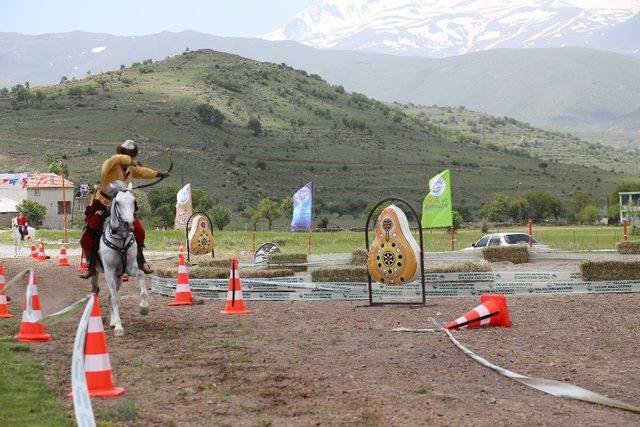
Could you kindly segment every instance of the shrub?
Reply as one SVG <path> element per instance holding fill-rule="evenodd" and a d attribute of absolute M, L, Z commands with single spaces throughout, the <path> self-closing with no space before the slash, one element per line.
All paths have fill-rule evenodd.
<path fill-rule="evenodd" d="M 628 241 L 626 242 L 622 242 L 617 245 L 617 249 L 618 253 L 623 254 L 640 254 L 640 242 L 634 241 L 635 242 Z"/>
<path fill-rule="evenodd" d="M 255 118 L 251 118 L 248 122 L 247 127 L 252 131 L 254 136 L 259 137 L 262 132 L 262 125 L 259 119 Z"/>
<path fill-rule="evenodd" d="M 583 280 L 588 281 L 630 280 L 640 280 L 640 261 L 636 260 L 594 260 L 581 263 L 580 268 Z"/>
<path fill-rule="evenodd" d="M 362 266 L 366 265 L 367 263 L 368 254 L 366 250 L 361 248 L 359 249 L 354 249 L 352 253 L 351 264 L 351 265 Z"/>
<path fill-rule="evenodd" d="M 492 262 L 509 261 L 516 264 L 529 262 L 529 251 L 527 245 L 517 245 L 513 246 L 502 246 L 488 247 L 483 250 L 483 256 L 486 261 Z"/>
<path fill-rule="evenodd" d="M 312 282 L 368 282 L 368 272 L 367 267 L 359 266 L 351 266 L 349 267 L 323 268 L 311 270 L 311 276 Z"/>
<path fill-rule="evenodd" d="M 223 125 L 225 118 L 224 114 L 218 109 L 208 104 L 199 104 L 196 108 L 196 112 L 200 120 L 205 123 L 213 125 L 215 127 L 219 128 Z"/>

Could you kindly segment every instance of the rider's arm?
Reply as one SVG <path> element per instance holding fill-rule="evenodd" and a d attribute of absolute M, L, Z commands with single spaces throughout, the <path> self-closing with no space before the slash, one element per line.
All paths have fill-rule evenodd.
<path fill-rule="evenodd" d="M 142 166 L 132 166 L 130 169 L 131 174 L 134 179 L 138 178 L 147 179 L 152 179 L 158 177 L 158 172 L 152 169 Z"/>

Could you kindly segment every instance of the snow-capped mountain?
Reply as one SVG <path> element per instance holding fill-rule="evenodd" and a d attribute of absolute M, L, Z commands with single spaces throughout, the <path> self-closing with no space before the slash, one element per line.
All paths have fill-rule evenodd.
<path fill-rule="evenodd" d="M 600 48 L 640 56 L 640 36 L 637 25 L 624 25 L 629 21 L 637 21 L 640 13 L 640 0 L 321 0 L 301 12 L 283 27 L 263 36 L 266 40 L 294 40 L 319 48 L 325 48 L 443 57 L 496 48 L 562 47 L 567 46 Z M 622 38 L 631 41 L 622 45 L 611 42 Z"/>

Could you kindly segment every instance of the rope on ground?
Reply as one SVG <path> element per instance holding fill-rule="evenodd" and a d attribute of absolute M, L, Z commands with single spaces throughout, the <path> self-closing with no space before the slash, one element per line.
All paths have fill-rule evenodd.
<path fill-rule="evenodd" d="M 430 318 L 433 323 L 446 333 L 453 344 L 464 353 L 471 358 L 482 365 L 506 377 L 519 382 L 527 386 L 557 397 L 561 397 L 588 402 L 625 410 L 633 412 L 640 413 L 640 407 L 629 404 L 580 387 L 572 384 L 559 381 L 541 378 L 529 377 L 506 369 L 496 365 L 477 355 L 472 351 L 461 344 L 452 334 L 449 330 L 442 328 L 440 324 L 434 319 Z"/>

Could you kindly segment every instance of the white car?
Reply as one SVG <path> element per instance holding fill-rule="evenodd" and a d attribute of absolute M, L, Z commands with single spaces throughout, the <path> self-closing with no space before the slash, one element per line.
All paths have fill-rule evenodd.
<path fill-rule="evenodd" d="M 472 244 L 472 246 L 463 250 L 481 250 L 489 246 L 508 246 L 520 244 L 528 244 L 529 240 L 528 234 L 524 233 L 497 233 L 484 236 L 476 242 Z M 538 242 L 532 237 L 532 247 L 535 249 L 549 249 L 548 245 Z"/>

